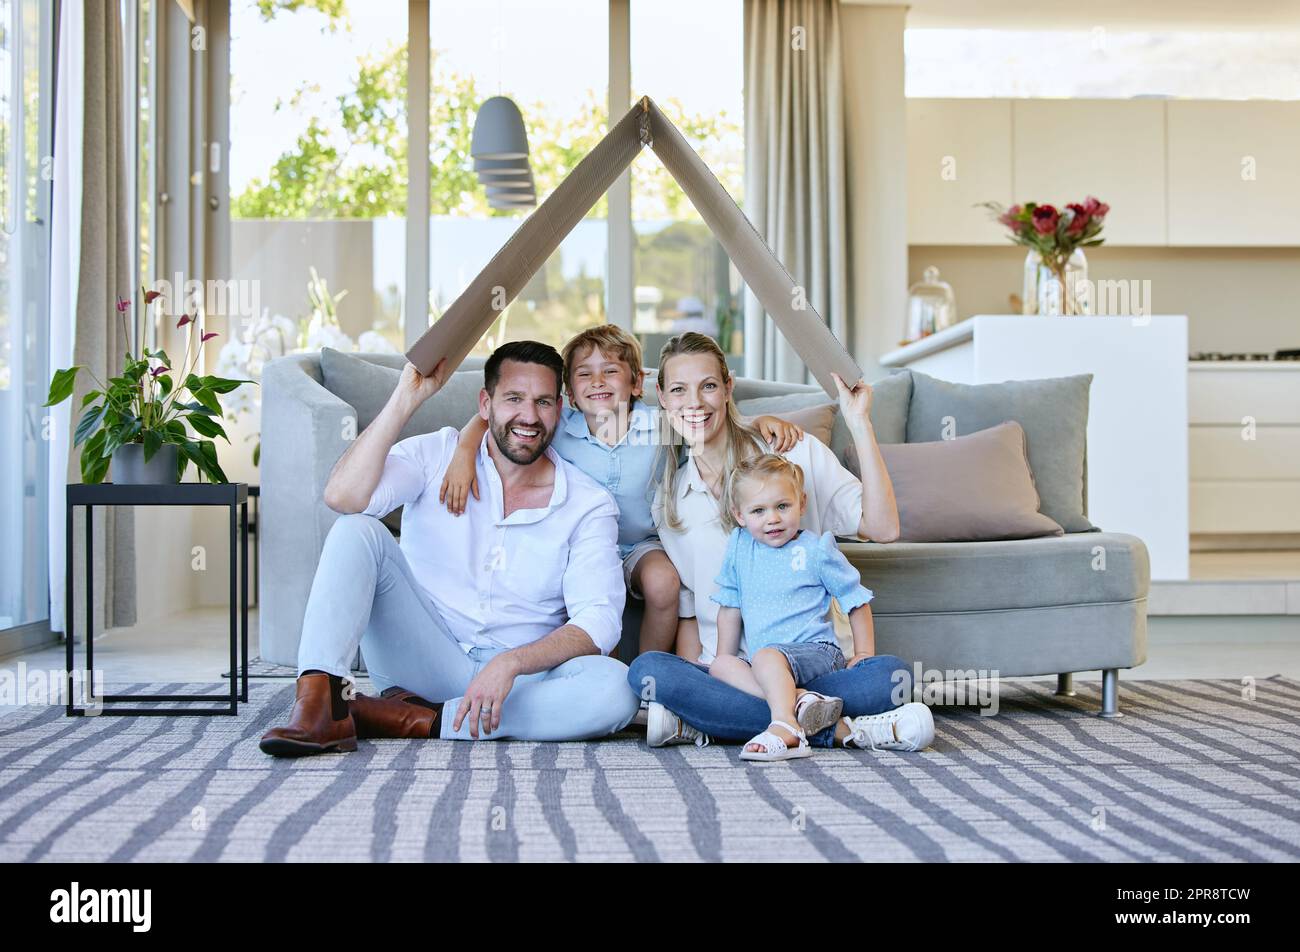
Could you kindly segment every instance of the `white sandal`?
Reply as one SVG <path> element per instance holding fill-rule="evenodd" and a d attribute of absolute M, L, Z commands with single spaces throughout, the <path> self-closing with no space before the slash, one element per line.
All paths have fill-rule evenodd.
<path fill-rule="evenodd" d="M 842 713 L 843 699 L 836 697 L 830 697 L 811 690 L 805 690 L 796 701 L 795 712 L 797 722 L 806 734 L 815 734 L 837 723 Z"/>
<path fill-rule="evenodd" d="M 797 738 L 798 744 L 794 747 L 789 747 L 781 737 L 766 729 L 745 744 L 761 744 L 764 749 L 759 751 L 752 751 L 742 748 L 740 759 L 763 762 L 770 762 L 808 757 L 812 752 L 804 731 L 782 721 L 772 721 L 771 725 L 786 729 Z"/>

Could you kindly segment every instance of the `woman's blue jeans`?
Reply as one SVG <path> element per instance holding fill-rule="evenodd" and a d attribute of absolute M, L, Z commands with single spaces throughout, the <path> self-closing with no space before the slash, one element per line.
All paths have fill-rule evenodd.
<path fill-rule="evenodd" d="M 631 662 L 627 681 L 643 700 L 659 702 L 690 725 L 718 740 L 747 741 L 765 729 L 771 721 L 767 701 L 739 690 L 710 675 L 707 667 L 664 652 L 647 652 Z M 880 655 L 859 661 L 855 666 L 823 675 L 804 686 L 809 690 L 844 699 L 843 715 L 850 717 L 882 713 L 912 700 L 913 679 L 911 669 L 896 656 Z M 808 737 L 812 747 L 833 747 L 834 726 Z"/>

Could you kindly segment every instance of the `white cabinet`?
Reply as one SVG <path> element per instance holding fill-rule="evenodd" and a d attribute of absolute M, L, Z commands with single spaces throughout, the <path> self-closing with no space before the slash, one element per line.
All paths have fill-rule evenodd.
<path fill-rule="evenodd" d="M 994 221 L 985 208 L 974 207 L 980 202 L 995 201 L 1008 205 L 1013 202 L 1011 142 L 1012 106 L 1010 100 L 948 99 L 909 99 L 906 106 L 908 167 L 908 243 L 915 245 L 1009 245 L 1005 228 Z"/>
<path fill-rule="evenodd" d="M 915 245 L 1006 245 L 1005 231 L 977 203 L 1034 200 L 1059 204 L 1094 195 L 1112 206 L 1102 237 L 1112 246 L 1300 247 L 1300 101 L 1054 100 L 908 99 L 907 104 L 908 243 Z"/>
<path fill-rule="evenodd" d="M 1062 206 L 1068 202 L 1080 202 L 1092 194 L 1111 206 L 1102 235 L 1108 245 L 1162 245 L 1166 243 L 1164 102 L 1145 100 L 1018 100 L 1013 102 L 1013 184 L 1017 201 L 1032 200 Z"/>
<path fill-rule="evenodd" d="M 1155 314 L 1143 325 L 1124 317 L 1028 318 L 1018 315 L 978 315 L 879 357 L 884 367 L 904 367 L 954 382 L 973 384 L 1091 374 L 1087 427 L 1087 512 L 1091 521 L 1105 530 L 1131 533 L 1143 539 L 1149 552 L 1152 579 L 1187 580 L 1189 565 L 1187 316 Z"/>
<path fill-rule="evenodd" d="M 1300 533 L 1300 366 L 1281 364 L 1210 364 L 1193 362 L 1189 373 L 1190 473 L 1191 532 L 1203 534 Z"/>
<path fill-rule="evenodd" d="M 1300 102 L 1225 102 L 1171 101 L 1167 103 L 1168 134 L 1169 244 L 1186 246 L 1300 246 Z"/>

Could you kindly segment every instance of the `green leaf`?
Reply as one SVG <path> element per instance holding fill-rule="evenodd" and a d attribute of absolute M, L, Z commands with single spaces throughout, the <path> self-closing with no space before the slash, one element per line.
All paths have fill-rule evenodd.
<path fill-rule="evenodd" d="M 101 422 L 104 412 L 103 404 L 97 404 L 84 412 L 79 421 L 75 431 L 74 446 L 79 445 L 93 434 Z"/>
<path fill-rule="evenodd" d="M 74 389 L 77 372 L 82 369 L 80 365 L 56 371 L 51 382 L 48 399 L 44 406 L 53 406 L 70 397 Z"/>
<path fill-rule="evenodd" d="M 197 414 L 191 414 L 186 418 L 197 433 L 203 436 L 213 438 L 220 436 L 229 443 L 229 439 L 221 424 L 211 417 Z"/>
<path fill-rule="evenodd" d="M 144 462 L 149 462 L 153 456 L 161 446 L 163 442 L 162 436 L 156 430 L 149 430 L 144 432 Z"/>
<path fill-rule="evenodd" d="M 200 475 L 201 482 L 204 469 L 204 462 L 202 454 L 196 441 L 186 441 L 178 444 L 179 455 L 181 459 L 193 462 Z M 184 473 L 184 466 L 181 466 L 181 472 Z"/>
<path fill-rule="evenodd" d="M 83 483 L 96 483 L 102 481 L 103 474 L 107 469 L 107 463 L 101 469 L 99 465 L 102 458 L 102 447 L 107 437 L 107 430 L 100 429 L 89 440 L 81 452 L 80 463 Z"/>
<path fill-rule="evenodd" d="M 261 446 L 260 441 L 256 444 L 253 454 L 253 464 L 255 467 L 259 465 L 260 461 L 260 454 Z"/>
<path fill-rule="evenodd" d="M 229 481 L 219 465 L 215 443 L 210 440 L 204 440 L 199 443 L 201 457 L 204 461 L 204 470 L 214 483 L 225 483 Z"/>
<path fill-rule="evenodd" d="M 173 386 L 173 382 L 169 374 L 161 374 L 156 379 L 159 385 L 161 395 L 165 398 L 170 394 Z"/>
<path fill-rule="evenodd" d="M 97 456 L 82 456 L 82 468 L 83 482 L 90 483 L 101 483 L 108 471 L 111 459 L 107 457 Z"/>
<path fill-rule="evenodd" d="M 191 401 L 179 404 L 179 406 L 192 411 L 206 415 L 213 415 L 213 411 L 197 401 Z"/>
<path fill-rule="evenodd" d="M 206 388 L 201 387 L 191 391 L 196 400 L 213 412 L 213 414 L 220 416 L 222 413 L 222 409 L 216 395 Z"/>
<path fill-rule="evenodd" d="M 203 385 L 208 389 L 216 393 L 220 394 L 229 393 L 245 383 L 256 383 L 255 381 L 249 380 L 222 378 L 210 375 L 202 378 Z"/>
<path fill-rule="evenodd" d="M 171 369 L 171 362 L 169 357 L 163 349 L 159 349 L 153 353 L 154 357 L 161 361 L 161 363 Z"/>
<path fill-rule="evenodd" d="M 98 397 L 103 396 L 103 392 L 96 390 L 92 390 L 84 396 L 81 406 L 84 407 Z"/>

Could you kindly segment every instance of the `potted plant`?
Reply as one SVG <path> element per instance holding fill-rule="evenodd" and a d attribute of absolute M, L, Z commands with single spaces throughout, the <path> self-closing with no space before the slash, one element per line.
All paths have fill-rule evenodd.
<path fill-rule="evenodd" d="M 199 325 L 196 318 L 182 313 L 176 328 L 188 327 L 185 357 L 177 375 L 165 350 L 144 348 L 138 357 L 131 354 L 131 337 L 125 329 L 130 302 L 119 297 L 117 309 L 127 347 L 121 375 L 103 382 L 90 373 L 98 387 L 82 397 L 82 413 L 75 430 L 74 446 L 81 446 L 80 466 L 83 483 L 102 483 L 111 461 L 115 483 L 178 483 L 192 461 L 201 481 L 228 482 L 218 462 L 214 440 L 217 436 L 230 441 L 221 423 L 222 408 L 218 397 L 249 381 L 197 374 L 204 343 L 218 336 L 215 332 L 200 333 L 196 346 L 192 346 Z M 56 405 L 71 397 L 80 365 L 55 372 L 45 407 Z M 145 306 L 152 305 L 162 292 L 141 288 Z"/>
<path fill-rule="evenodd" d="M 1089 195 L 1083 203 L 1069 203 L 1062 211 L 1051 205 L 1029 202 L 1006 209 L 996 202 L 981 203 L 1010 231 L 1010 240 L 1030 249 L 1026 260 L 1023 302 L 1023 314 L 1077 315 L 1091 313 L 1091 303 L 1086 292 L 1087 264 L 1082 248 L 1099 246 L 1105 240 L 1099 236 L 1110 206 Z"/>

